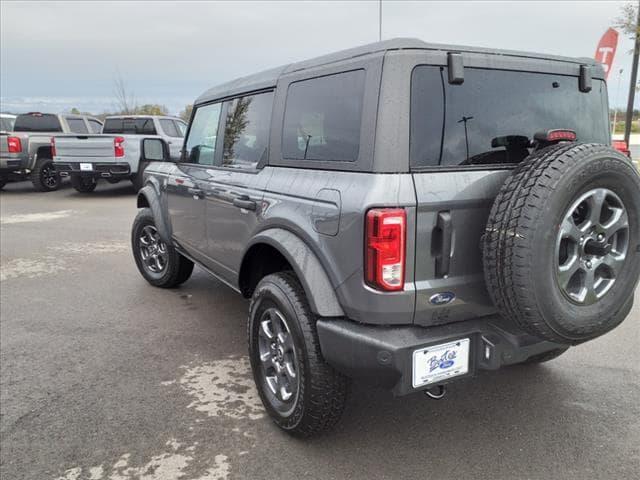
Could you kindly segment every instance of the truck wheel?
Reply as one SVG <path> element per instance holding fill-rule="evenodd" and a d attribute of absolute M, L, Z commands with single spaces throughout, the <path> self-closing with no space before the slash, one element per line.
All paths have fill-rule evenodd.
<path fill-rule="evenodd" d="M 285 431 L 298 436 L 311 436 L 332 428 L 341 417 L 345 405 L 348 385 L 347 379 L 326 363 L 322 357 L 316 327 L 316 320 L 310 310 L 303 289 L 294 274 L 289 271 L 267 275 L 258 283 L 250 302 L 248 325 L 249 354 L 255 382 L 263 404 L 274 422 Z"/>
<path fill-rule="evenodd" d="M 46 192 L 58 190 L 60 183 L 60 176 L 55 170 L 55 169 L 52 159 L 48 158 L 37 159 L 35 166 L 30 175 L 31 182 L 37 191 Z"/>
<path fill-rule="evenodd" d="M 560 348 L 548 351 L 541 354 L 535 355 L 522 362 L 522 364 L 537 364 L 547 362 L 557 358 L 566 352 L 570 347 L 563 347 L 565 348 Z"/>
<path fill-rule="evenodd" d="M 0 176 L 0 190 L 3 189 L 7 182 L 8 181 L 6 177 L 2 176 Z"/>
<path fill-rule="evenodd" d="M 77 175 L 73 175 L 71 178 L 71 184 L 74 189 L 81 193 L 89 193 L 94 191 L 97 185 L 97 180 L 92 177 L 86 177 Z"/>
<path fill-rule="evenodd" d="M 174 247 L 163 242 L 156 228 L 152 211 L 148 207 L 140 210 L 134 221 L 132 232 L 132 246 L 135 262 L 142 276 L 152 285 L 163 288 L 173 288 L 183 283 L 190 278 L 194 267 L 194 263 L 176 251 Z"/>
<path fill-rule="evenodd" d="M 513 320 L 523 329 L 536 336 L 558 343 L 575 344 L 601 335 L 618 325 L 629 314 L 640 272 L 640 177 L 628 158 L 604 145 L 571 143 L 551 146 L 534 153 L 518 166 L 502 187 L 493 205 L 483 240 L 483 259 L 486 282 L 490 295 L 504 317 Z"/>

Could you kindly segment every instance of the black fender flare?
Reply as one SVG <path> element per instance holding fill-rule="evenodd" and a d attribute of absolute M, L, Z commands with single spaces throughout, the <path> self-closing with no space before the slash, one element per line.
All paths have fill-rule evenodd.
<path fill-rule="evenodd" d="M 307 296 L 311 310 L 318 315 L 324 317 L 344 317 L 344 312 L 338 301 L 334 288 L 326 272 L 317 256 L 301 238 L 289 231 L 281 228 L 269 228 L 254 236 L 247 247 L 245 253 L 254 245 L 261 243 L 272 246 L 282 254 L 293 268 Z"/>
<path fill-rule="evenodd" d="M 160 202 L 160 197 L 153 185 L 149 184 L 140 189 L 137 196 L 137 208 L 143 208 L 145 207 L 150 208 L 153 214 L 156 227 L 160 236 L 165 243 L 169 245 L 172 245 L 170 225 L 166 222 Z"/>

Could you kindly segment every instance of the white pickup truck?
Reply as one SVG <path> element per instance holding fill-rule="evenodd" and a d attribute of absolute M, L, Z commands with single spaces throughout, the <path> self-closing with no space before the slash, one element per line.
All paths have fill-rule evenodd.
<path fill-rule="evenodd" d="M 54 167 L 61 177 L 70 177 L 72 185 L 77 191 L 84 193 L 92 192 L 96 188 L 98 180 L 104 179 L 111 183 L 116 183 L 123 179 L 130 179 L 137 191 L 141 188 L 142 174 L 145 165 L 140 162 L 142 138 L 162 138 L 168 146 L 171 158 L 175 160 L 179 159 L 187 124 L 180 119 L 167 116 L 131 115 L 106 117 L 101 135 L 57 135 L 52 140 Z"/>

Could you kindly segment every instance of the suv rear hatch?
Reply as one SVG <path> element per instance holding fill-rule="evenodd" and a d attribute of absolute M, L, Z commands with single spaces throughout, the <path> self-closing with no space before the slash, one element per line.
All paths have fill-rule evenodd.
<path fill-rule="evenodd" d="M 556 129 L 570 129 L 576 132 L 578 141 L 610 144 L 606 85 L 603 80 L 594 78 L 590 92 L 579 91 L 579 65 L 575 65 L 576 76 L 466 67 L 462 84 L 448 83 L 446 68 L 426 65 L 416 67 L 412 73 L 411 96 L 410 159 L 417 198 L 417 220 L 415 269 L 416 299 L 415 324 L 433 325 L 463 320 L 494 313 L 495 309 L 485 288 L 480 243 L 494 198 L 514 166 L 525 158 L 531 150 L 531 141 L 536 133 Z"/>

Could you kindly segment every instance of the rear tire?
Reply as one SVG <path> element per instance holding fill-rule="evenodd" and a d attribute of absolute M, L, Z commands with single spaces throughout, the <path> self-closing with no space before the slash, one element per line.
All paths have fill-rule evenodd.
<path fill-rule="evenodd" d="M 60 183 L 60 176 L 55 170 L 52 158 L 41 158 L 36 160 L 36 164 L 30 175 L 30 179 L 35 189 L 42 192 L 48 192 L 58 190 Z"/>
<path fill-rule="evenodd" d="M 2 176 L 0 176 L 0 190 L 2 190 L 6 184 L 8 180 L 6 177 Z"/>
<path fill-rule="evenodd" d="M 326 363 L 321 353 L 316 327 L 316 318 L 311 312 L 303 290 L 296 276 L 291 272 L 281 272 L 266 276 L 260 281 L 253 294 L 249 310 L 248 330 L 249 354 L 255 382 L 262 401 L 271 418 L 281 429 L 296 436 L 309 437 L 332 428 L 341 418 L 347 398 L 348 380 Z"/>
<path fill-rule="evenodd" d="M 94 191 L 97 186 L 97 181 L 95 178 L 76 175 L 72 175 L 71 178 L 71 184 L 74 189 L 81 193 L 90 193 Z"/>
<path fill-rule="evenodd" d="M 152 285 L 163 288 L 175 288 L 190 278 L 194 267 L 193 262 L 178 253 L 174 247 L 165 243 L 161 238 L 156 228 L 153 213 L 148 207 L 140 210 L 134 221 L 132 232 L 132 246 L 135 262 L 142 276 Z"/>
<path fill-rule="evenodd" d="M 538 337 L 560 344 L 576 344 L 602 335 L 622 322 L 630 311 L 640 271 L 640 177 L 628 158 L 605 145 L 566 143 L 545 148 L 534 153 L 518 166 L 502 187 L 493 205 L 483 240 L 483 257 L 485 277 L 489 293 L 503 316 L 514 321 L 524 330 Z"/>

